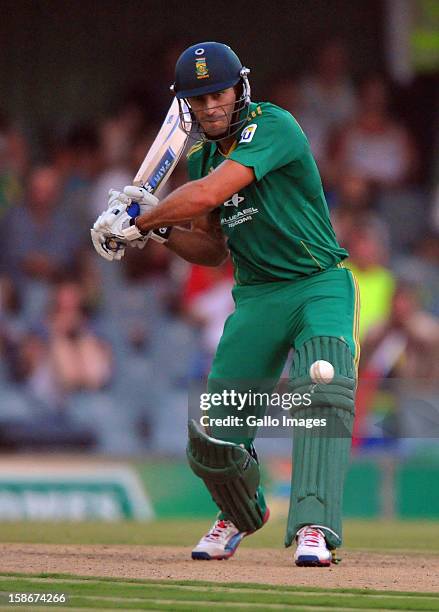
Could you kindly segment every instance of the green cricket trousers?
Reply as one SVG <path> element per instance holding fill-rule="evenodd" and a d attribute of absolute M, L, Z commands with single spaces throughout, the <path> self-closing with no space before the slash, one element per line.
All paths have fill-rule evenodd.
<path fill-rule="evenodd" d="M 340 263 L 334 267 L 314 275 L 295 280 L 234 287 L 232 291 L 236 309 L 228 318 L 214 358 L 208 381 L 208 393 L 221 393 L 225 388 L 239 391 L 270 392 L 278 382 L 291 349 L 299 356 L 304 346 L 311 362 L 320 359 L 328 359 L 327 353 L 320 349 L 319 339 L 335 340 L 338 352 L 332 361 L 351 362 L 350 378 L 355 380 L 359 357 L 358 327 L 359 323 L 359 290 L 353 273 Z M 292 499 L 286 545 L 290 544 L 300 524 L 325 524 L 329 529 L 327 540 L 333 549 L 341 543 L 341 499 L 345 468 L 349 460 L 350 439 L 336 442 L 325 450 L 334 460 L 334 469 L 341 473 L 335 475 L 322 473 L 322 441 L 304 442 L 304 446 L 293 438 L 301 457 L 293 455 L 294 469 Z M 250 447 L 256 432 L 256 428 L 237 427 L 228 428 L 212 425 L 209 433 L 214 437 Z M 237 415 L 236 406 L 221 404 L 210 408 L 209 417 L 222 419 L 228 415 Z M 255 414 L 255 406 L 245 406 L 238 415 L 245 419 L 248 414 Z M 293 361 L 291 376 L 297 376 Z M 341 349 L 347 353 L 338 357 Z M 302 357 L 308 372 L 310 367 Z M 309 476 L 303 476 L 304 469 Z"/>

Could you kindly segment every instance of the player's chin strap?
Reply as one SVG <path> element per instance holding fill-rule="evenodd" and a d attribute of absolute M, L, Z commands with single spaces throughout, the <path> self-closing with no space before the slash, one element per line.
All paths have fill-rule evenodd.
<path fill-rule="evenodd" d="M 240 72 L 240 77 L 242 81 L 242 95 L 235 101 L 235 109 L 230 123 L 226 133 L 214 138 L 208 137 L 202 129 L 187 99 L 178 99 L 180 122 L 181 129 L 192 139 L 200 139 L 207 142 L 214 142 L 222 140 L 231 136 L 238 132 L 247 121 L 249 114 L 249 106 L 251 102 L 251 89 L 248 77 L 251 70 L 243 66 Z M 242 112 L 247 107 L 247 112 L 244 118 L 239 118 Z M 174 84 L 170 88 L 172 93 L 174 93 Z M 236 122 L 232 119 L 237 117 Z"/>

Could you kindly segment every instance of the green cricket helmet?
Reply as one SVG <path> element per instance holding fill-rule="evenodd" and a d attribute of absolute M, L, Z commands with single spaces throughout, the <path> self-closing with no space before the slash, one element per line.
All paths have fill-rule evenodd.
<path fill-rule="evenodd" d="M 219 140 L 235 133 L 244 125 L 248 115 L 243 118 L 243 110 L 250 105 L 250 85 L 247 77 L 250 70 L 244 67 L 238 57 L 228 45 L 216 42 L 203 42 L 191 46 L 182 53 L 177 61 L 175 71 L 175 82 L 170 88 L 179 100 L 181 125 L 183 129 L 189 133 L 191 121 L 197 127 L 197 122 L 190 108 L 188 98 L 216 92 L 241 84 L 242 90 L 241 96 L 236 99 L 234 113 L 227 132 L 219 138 L 209 139 L 202 131 L 199 126 L 194 130 L 206 140 Z"/>

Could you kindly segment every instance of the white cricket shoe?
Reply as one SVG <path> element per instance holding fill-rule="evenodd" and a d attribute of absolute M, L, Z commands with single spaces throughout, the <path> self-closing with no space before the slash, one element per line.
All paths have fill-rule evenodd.
<path fill-rule="evenodd" d="M 191 554 L 192 559 L 197 560 L 221 560 L 230 558 L 235 552 L 244 537 L 254 532 L 239 531 L 235 525 L 230 520 L 217 519 L 207 534 L 203 536 Z M 263 521 L 263 525 L 268 521 L 270 512 L 267 506 Z"/>
<path fill-rule="evenodd" d="M 212 527 L 207 534 L 203 536 L 197 545 L 193 550 L 191 555 L 193 560 L 220 560 L 230 558 L 234 553 L 247 532 L 240 532 L 232 522 L 228 520 L 216 520 Z"/>
<path fill-rule="evenodd" d="M 332 553 L 327 547 L 323 531 L 316 526 L 310 525 L 301 528 L 296 534 L 297 548 L 294 556 L 295 564 L 302 567 L 326 567 L 331 565 L 332 559 Z"/>

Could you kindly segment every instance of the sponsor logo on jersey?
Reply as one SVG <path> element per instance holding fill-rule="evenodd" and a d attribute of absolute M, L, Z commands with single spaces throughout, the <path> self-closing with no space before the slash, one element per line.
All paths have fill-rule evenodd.
<path fill-rule="evenodd" d="M 233 194 L 232 198 L 224 202 L 224 206 L 233 206 L 238 207 L 241 202 L 245 199 L 243 196 L 239 196 L 239 193 L 234 193 L 236 194 Z"/>
<path fill-rule="evenodd" d="M 258 126 L 257 124 L 253 123 L 248 126 L 242 131 L 241 136 L 239 143 L 248 143 L 252 141 L 253 137 Z"/>
<path fill-rule="evenodd" d="M 227 225 L 229 229 L 252 220 L 254 215 L 260 212 L 256 207 L 250 207 L 242 210 L 243 211 L 238 211 L 228 217 L 221 219 L 221 225 Z"/>

